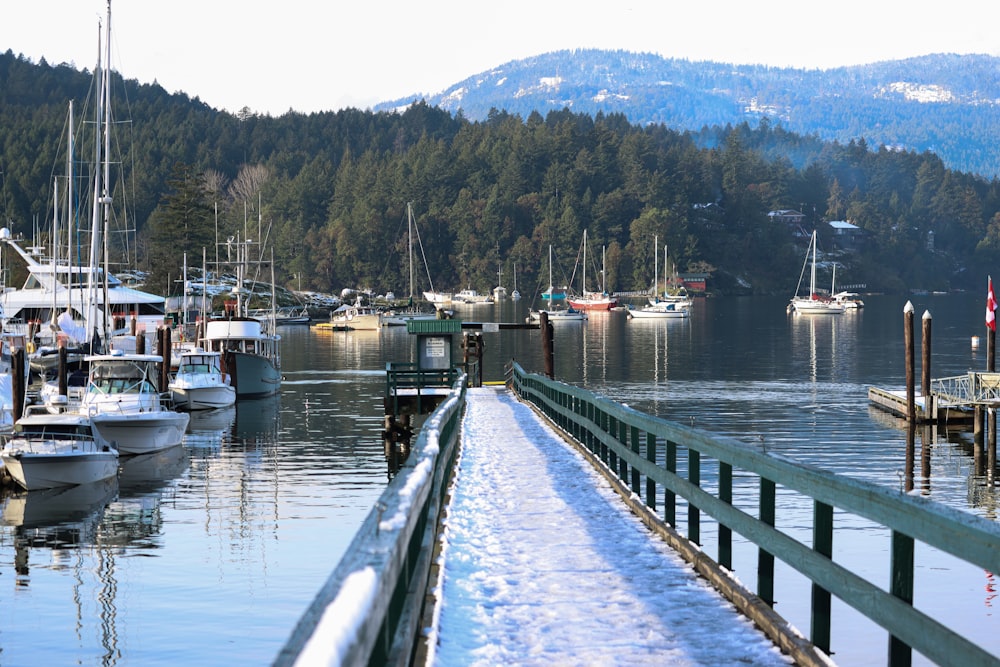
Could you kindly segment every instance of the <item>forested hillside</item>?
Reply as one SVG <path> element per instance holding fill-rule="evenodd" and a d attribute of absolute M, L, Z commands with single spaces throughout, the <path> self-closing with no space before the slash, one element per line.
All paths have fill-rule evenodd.
<path fill-rule="evenodd" d="M 873 148 L 883 145 L 919 152 L 934 151 L 948 167 L 992 177 L 1000 176 L 1000 144 L 995 140 L 1000 119 L 1000 57 L 943 54 L 825 70 L 812 70 L 667 59 L 653 54 L 583 49 L 558 51 L 507 63 L 460 81 L 440 93 L 416 95 L 378 105 L 375 110 L 390 110 L 419 99 L 474 120 L 484 120 L 493 107 L 521 115 L 567 108 L 580 114 L 621 113 L 637 125 L 662 124 L 672 129 L 696 132 L 707 126 L 753 123 L 764 117 L 792 132 L 843 143 L 863 138 Z"/>
<path fill-rule="evenodd" d="M 835 249 L 826 220 L 850 220 L 866 233 L 856 248 L 839 254 L 838 282 L 863 283 L 871 290 L 979 288 L 1000 257 L 1000 183 L 947 169 L 938 155 L 871 147 L 863 141 L 827 143 L 768 122 L 704 128 L 697 136 L 658 124 L 634 125 L 622 114 L 584 114 L 563 110 L 521 115 L 495 110 L 477 122 L 419 103 L 400 113 L 352 111 L 262 118 L 247 110 L 236 117 L 210 109 L 200 101 L 115 77 L 115 98 L 121 100 L 114 128 L 124 151 L 116 168 L 124 185 L 115 202 L 129 202 L 138 232 L 139 267 L 152 271 L 151 287 L 166 292 L 179 273 L 184 251 L 197 259 L 216 236 L 259 235 L 274 248 L 279 283 L 326 292 L 352 286 L 406 294 L 408 281 L 406 204 L 412 202 L 427 264 L 417 275 L 430 275 L 437 289 L 492 288 L 501 263 L 507 276 L 516 261 L 519 288 L 530 299 L 538 285 L 548 282 L 545 260 L 550 243 L 557 258 L 557 281 L 568 279 L 585 228 L 592 248 L 607 247 L 607 287 L 616 290 L 644 289 L 652 280 L 655 235 L 681 271 L 707 271 L 713 291 L 791 294 L 795 287 L 805 250 L 794 229 L 771 220 L 769 211 L 794 208 L 805 213 L 804 228 L 819 227 L 822 249 Z M 43 233 L 51 214 L 52 178 L 64 172 L 66 110 L 72 98 L 85 137 L 90 74 L 28 62 L 8 53 L 0 57 L 0 159 L 3 217 L 17 234 Z M 76 154 L 81 169 L 89 152 L 83 140 Z"/>

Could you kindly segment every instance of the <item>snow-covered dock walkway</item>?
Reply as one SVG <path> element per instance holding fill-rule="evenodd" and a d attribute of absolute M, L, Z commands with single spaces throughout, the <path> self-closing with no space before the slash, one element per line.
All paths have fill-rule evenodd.
<path fill-rule="evenodd" d="M 792 663 L 771 642 L 633 515 L 600 474 L 531 410 L 502 388 L 487 387 L 469 390 L 457 476 L 445 526 L 442 601 L 434 628 L 433 664 L 441 666 L 500 665 L 787 665 Z"/>

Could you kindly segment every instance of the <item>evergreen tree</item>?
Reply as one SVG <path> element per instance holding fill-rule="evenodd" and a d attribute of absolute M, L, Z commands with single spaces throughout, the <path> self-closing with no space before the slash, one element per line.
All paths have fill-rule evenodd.
<path fill-rule="evenodd" d="M 151 216 L 146 229 L 149 271 L 146 286 L 150 291 L 163 294 L 174 293 L 169 282 L 181 276 L 185 253 L 189 266 L 201 266 L 202 248 L 212 249 L 214 242 L 214 212 L 204 175 L 192 166 L 179 162 L 175 166 L 167 185 L 170 189 Z"/>

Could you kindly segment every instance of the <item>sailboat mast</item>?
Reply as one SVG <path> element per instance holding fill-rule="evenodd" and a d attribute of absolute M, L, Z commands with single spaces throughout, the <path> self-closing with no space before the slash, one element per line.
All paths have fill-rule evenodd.
<path fill-rule="evenodd" d="M 410 201 L 407 205 L 408 233 L 408 245 L 409 267 L 409 302 L 412 306 L 414 298 L 414 275 L 413 252 L 413 222 L 412 211 Z"/>
<path fill-rule="evenodd" d="M 109 193 L 110 173 L 110 124 L 111 120 L 110 97 L 111 45 L 111 0 L 108 0 L 108 4 L 106 32 L 106 63 L 103 74 L 104 119 L 103 134 L 104 143 L 103 178 L 103 195 L 101 200 L 103 216 L 102 232 L 103 236 L 103 262 L 104 268 L 102 284 L 104 311 L 103 317 L 104 323 L 103 329 L 105 346 L 110 339 L 110 318 L 112 314 L 108 291 L 110 216 L 110 207 L 112 200 Z"/>
<path fill-rule="evenodd" d="M 815 298 L 816 292 L 816 268 L 817 244 L 816 231 L 814 230 L 812 238 L 812 265 L 811 270 L 810 293 L 810 299 Z"/>
<path fill-rule="evenodd" d="M 653 293 L 654 297 L 658 297 L 659 292 L 658 287 L 658 282 L 659 278 L 658 273 L 658 235 L 654 235 L 654 270 Z"/>

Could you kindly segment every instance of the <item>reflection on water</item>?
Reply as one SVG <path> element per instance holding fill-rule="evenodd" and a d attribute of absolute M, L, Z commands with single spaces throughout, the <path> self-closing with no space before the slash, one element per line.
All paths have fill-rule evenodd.
<path fill-rule="evenodd" d="M 4 494 L 0 535 L 0 608 L 5 609 L 0 644 L 5 664 L 269 663 L 336 563 L 399 462 L 399 452 L 384 443 L 383 400 L 385 362 L 414 360 L 414 340 L 400 327 L 368 332 L 316 332 L 307 327 L 283 328 L 283 389 L 278 397 L 241 402 L 229 409 L 193 413 L 183 447 L 122 461 L 120 478 L 98 487 Z M 555 329 L 556 378 L 587 387 L 649 413 L 695 425 L 818 466 L 995 518 L 997 500 L 992 477 L 980 471 L 969 432 L 945 429 L 918 429 L 909 450 L 905 425 L 868 406 L 867 387 L 901 388 L 903 382 L 902 299 L 869 297 L 864 311 L 825 318 L 787 316 L 783 297 L 697 300 L 689 319 L 629 321 L 619 312 L 594 314 L 586 324 Z M 935 571 L 934 591 L 918 591 L 918 605 L 940 606 L 984 645 L 998 646 L 989 613 L 995 583 L 982 572 L 969 572 L 932 554 L 918 553 L 918 568 Z M 969 348 L 969 337 L 982 329 L 981 299 L 959 296 L 913 304 L 934 314 L 934 377 L 960 374 L 985 364 L 984 354 Z M 501 380 L 504 364 L 515 358 L 529 371 L 543 368 L 539 331 L 511 330 L 485 336 L 484 379 Z M 878 561 L 872 580 L 882 583 L 884 561 L 870 554 L 886 551 L 886 537 L 854 523 L 838 539 L 835 557 L 862 570 Z M 859 622 L 837 618 L 834 631 L 852 633 L 852 641 L 839 640 L 838 663 L 861 664 L 869 655 L 884 654 L 884 635 L 861 632 Z M 531 304 L 526 300 L 473 311 L 478 320 L 522 322 Z M 808 628 L 808 610 L 779 585 L 780 610 L 799 628 Z M 812 506 L 788 499 L 778 520 L 806 527 Z M 737 480 L 735 503 L 754 497 L 753 481 Z M 797 586 L 795 572 L 780 572 L 782 585 Z M 705 465 L 703 480 L 714 484 L 712 465 Z M 739 576 L 752 588 L 754 572 L 740 571 Z M 708 533 L 705 550 L 714 553 Z"/>

